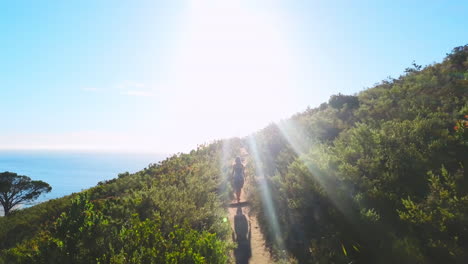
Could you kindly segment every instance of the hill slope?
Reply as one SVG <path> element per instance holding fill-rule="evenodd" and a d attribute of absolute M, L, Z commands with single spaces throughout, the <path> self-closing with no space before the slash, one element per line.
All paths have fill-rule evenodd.
<path fill-rule="evenodd" d="M 230 233 L 229 224 L 222 221 L 226 214 L 222 204 L 229 199 L 229 187 L 221 176 L 229 169 L 223 166 L 223 145 L 220 141 L 206 146 L 201 146 L 187 154 L 176 155 L 134 174 L 120 174 L 118 178 L 102 183 L 95 187 L 80 193 L 59 199 L 49 201 L 33 207 L 18 211 L 0 219 L 1 255 L 0 263 L 70 263 L 227 263 L 230 245 L 227 238 Z M 225 160 L 233 158 L 235 154 L 224 152 Z M 236 149 L 236 141 L 232 139 L 232 147 Z"/>
<path fill-rule="evenodd" d="M 468 168 L 468 130 L 465 126 L 468 113 L 468 46 L 457 48 L 441 63 L 422 68 L 415 65 L 398 78 L 387 80 L 354 96 L 337 95 L 317 108 L 307 110 L 277 124 L 273 124 L 249 137 L 215 142 L 186 154 L 179 154 L 134 174 L 122 174 L 117 178 L 80 193 L 54 200 L 16 212 L 0 219 L 0 263 L 226 263 L 231 248 L 229 224 L 222 221 L 227 215 L 226 206 L 232 195 L 227 179 L 230 163 L 242 147 L 248 149 L 250 156 L 249 170 L 254 171 L 256 179 L 249 199 L 270 247 L 278 258 L 293 258 L 302 263 L 465 263 L 468 259 Z"/>
<path fill-rule="evenodd" d="M 246 141 L 250 152 L 255 153 L 257 172 L 264 175 L 265 181 L 256 185 L 258 190 L 251 198 L 255 203 L 263 229 L 267 234 L 270 244 L 280 252 L 285 249 L 302 263 L 462 263 L 468 262 L 468 118 L 468 46 L 455 48 L 442 63 L 431 65 L 424 68 L 415 65 L 398 78 L 386 80 L 379 84 L 354 96 L 336 95 L 316 109 L 310 109 L 287 120 L 269 126 Z"/>

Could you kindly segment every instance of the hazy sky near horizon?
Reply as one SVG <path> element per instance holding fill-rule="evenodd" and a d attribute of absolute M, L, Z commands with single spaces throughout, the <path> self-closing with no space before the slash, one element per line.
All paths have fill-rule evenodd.
<path fill-rule="evenodd" d="M 451 49 L 468 43 L 468 1 L 346 1 L 204 0 L 174 1 L 126 1 L 122 0 L 32 1 L 1 1 L 0 9 L 0 149 L 81 149 L 145 151 L 170 153 L 187 151 L 199 144 L 216 139 L 247 135 L 272 122 L 327 101 L 330 95 L 338 93 L 354 94 L 390 76 L 397 77 L 414 61 L 419 64 L 425 65 L 440 61 Z"/>

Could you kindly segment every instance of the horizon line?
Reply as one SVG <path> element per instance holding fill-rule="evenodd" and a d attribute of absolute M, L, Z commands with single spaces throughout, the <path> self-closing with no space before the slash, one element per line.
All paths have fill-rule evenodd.
<path fill-rule="evenodd" d="M 86 147 L 72 146 L 74 147 L 66 146 L 60 146 L 56 147 L 52 146 L 45 146 L 31 147 L 22 146 L 18 147 L 0 147 L 0 151 L 41 151 L 62 152 L 60 151 L 67 152 L 102 152 L 129 153 L 147 154 L 170 155 L 177 153 L 178 152 L 164 151 L 160 151 L 144 149 L 136 149 L 114 148 L 108 148 Z"/>

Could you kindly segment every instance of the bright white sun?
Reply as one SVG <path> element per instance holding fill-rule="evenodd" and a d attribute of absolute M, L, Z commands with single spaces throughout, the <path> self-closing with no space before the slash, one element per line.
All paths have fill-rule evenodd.
<path fill-rule="evenodd" d="M 174 95 L 172 99 L 175 103 L 171 113 L 176 115 L 170 129 L 182 129 L 181 124 L 192 128 L 193 140 L 204 140 L 203 135 L 209 135 L 209 138 L 215 138 L 244 135 L 261 128 L 270 122 L 292 114 L 294 95 L 289 89 L 295 85 L 293 75 L 294 65 L 286 37 L 281 30 L 285 23 L 274 12 L 261 12 L 248 5 L 248 1 L 219 1 L 200 0 L 190 2 L 182 24 L 171 61 L 167 83 Z"/>

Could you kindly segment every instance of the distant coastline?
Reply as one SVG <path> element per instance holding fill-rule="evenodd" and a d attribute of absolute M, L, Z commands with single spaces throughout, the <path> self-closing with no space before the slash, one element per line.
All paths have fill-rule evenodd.
<path fill-rule="evenodd" d="M 154 153 L 122 152 L 82 150 L 30 150 L 16 149 L 14 150 L 0 150 L 0 172 L 9 171 L 28 176 L 35 180 L 42 180 L 49 183 L 53 188 L 51 192 L 40 197 L 36 202 L 42 202 L 51 199 L 57 198 L 95 186 L 98 182 L 111 179 L 117 177 L 119 173 L 128 172 L 133 173 L 143 169 L 152 163 L 156 163 L 166 158 L 169 154 Z"/>

